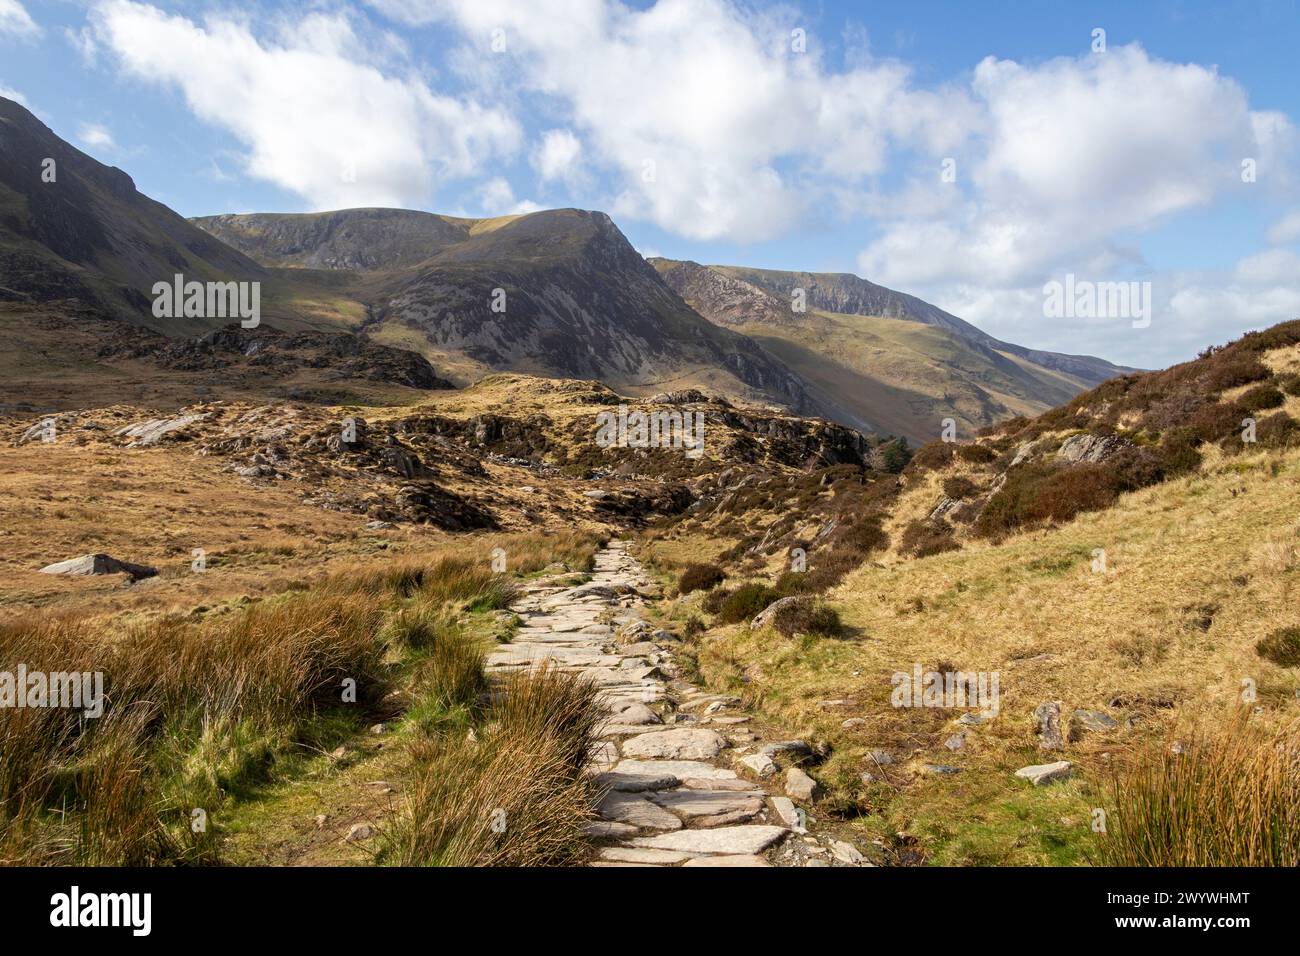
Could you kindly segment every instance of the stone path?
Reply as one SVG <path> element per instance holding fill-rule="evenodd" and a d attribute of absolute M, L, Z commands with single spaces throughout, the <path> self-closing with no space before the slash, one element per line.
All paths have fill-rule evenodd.
<path fill-rule="evenodd" d="M 609 713 L 591 757 L 599 793 L 587 832 L 600 847 L 593 866 L 685 866 L 858 865 L 863 859 L 853 847 L 808 834 L 802 825 L 808 816 L 779 787 L 810 802 L 812 781 L 794 766 L 809 753 L 805 743 L 788 741 L 765 745 L 748 727 L 737 698 L 710 694 L 677 677 L 671 647 L 679 639 L 643 620 L 647 597 L 658 597 L 640 565 L 627 553 L 625 543 L 615 541 L 596 556 L 592 581 L 572 588 L 540 583 L 527 588 L 513 609 L 524 621 L 509 644 L 499 646 L 488 660 L 489 671 L 500 672 L 549 664 L 584 674 L 601 688 L 601 698 Z"/>

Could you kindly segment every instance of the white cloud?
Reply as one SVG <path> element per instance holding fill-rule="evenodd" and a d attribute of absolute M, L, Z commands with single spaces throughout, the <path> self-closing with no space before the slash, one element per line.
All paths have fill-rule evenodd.
<path fill-rule="evenodd" d="M 78 131 L 78 138 L 83 144 L 92 148 L 111 150 L 116 149 L 116 144 L 111 133 L 104 125 L 97 123 L 82 123 Z"/>
<path fill-rule="evenodd" d="M 580 174 L 582 144 L 572 131 L 565 129 L 553 129 L 545 132 L 532 157 L 533 165 L 544 182 L 559 180 L 574 181 Z"/>
<path fill-rule="evenodd" d="M 537 211 L 543 207 L 529 200 L 516 200 L 512 187 L 504 178 L 496 177 L 484 184 L 477 192 L 483 217 L 524 214 Z"/>
<path fill-rule="evenodd" d="M 1290 129 L 1284 117 L 1252 113 L 1241 86 L 1210 69 L 1158 60 L 1136 45 L 1078 58 L 1061 58 L 1035 67 L 988 57 L 976 68 L 972 87 L 987 117 L 975 157 L 957 167 L 966 202 L 961 213 L 941 221 L 913 216 L 888 223 L 884 235 L 862 252 L 859 265 L 879 281 L 916 285 L 939 281 L 966 281 L 1007 286 L 1041 281 L 1051 270 L 1081 271 L 1107 259 L 1121 261 L 1132 256 L 1115 237 L 1148 229 L 1181 212 L 1205 206 L 1217 197 L 1242 188 L 1239 163 L 1242 157 L 1274 155 Z"/>
<path fill-rule="evenodd" d="M 0 85 L 0 97 L 6 98 L 14 101 L 25 107 L 29 107 L 28 101 L 22 93 L 14 89 Z"/>
<path fill-rule="evenodd" d="M 1234 278 L 1238 281 L 1257 285 L 1273 283 L 1293 283 L 1300 286 L 1300 254 L 1286 249 L 1271 249 L 1244 258 L 1238 262 L 1234 270 Z"/>
<path fill-rule="evenodd" d="M 1295 209 L 1284 216 L 1271 227 L 1267 235 L 1268 242 L 1277 245 L 1295 242 L 1300 240 L 1300 209 Z"/>
<path fill-rule="evenodd" d="M 16 0 L 0 0 L 0 34 L 10 34 L 27 38 L 38 36 L 42 31 L 21 3 Z"/>
<path fill-rule="evenodd" d="M 66 27 L 63 32 L 64 38 L 77 52 L 83 64 L 87 66 L 93 66 L 97 63 L 98 55 L 98 46 L 95 40 L 93 29 L 84 26 L 79 30 L 74 30 Z"/>
<path fill-rule="evenodd" d="M 825 174 L 854 182 L 882 171 L 892 144 L 914 142 L 925 148 L 951 148 L 963 139 L 972 114 L 969 97 L 948 90 L 941 94 L 913 91 L 908 68 L 896 63 L 866 63 L 841 73 L 827 73 L 815 53 L 791 51 L 792 10 L 753 11 L 722 0 L 661 0 L 643 11 L 602 0 L 539 0 L 525 4 L 496 0 L 370 0 L 372 6 L 405 23 L 448 21 L 461 29 L 471 52 L 462 58 L 476 79 L 500 58 L 520 89 L 558 100 L 596 159 L 617 174 L 613 213 L 644 218 L 688 238 L 757 241 L 786 232 L 818 209 L 826 185 L 814 180 Z M 507 53 L 490 53 L 492 30 L 503 30 Z"/>
<path fill-rule="evenodd" d="M 301 195 L 317 210 L 362 205 L 417 205 L 447 181 L 475 175 L 488 160 L 517 149 L 521 135 L 517 123 L 504 111 L 433 92 L 414 72 L 399 76 L 383 68 L 401 45 L 381 37 L 377 50 L 368 48 L 345 15 L 314 14 L 282 24 L 275 38 L 256 37 L 245 23 L 215 14 L 200 24 L 130 0 L 100 0 L 91 17 L 98 42 L 115 54 L 123 71 L 142 80 L 178 88 L 199 118 L 227 130 L 243 148 L 246 173 Z"/>

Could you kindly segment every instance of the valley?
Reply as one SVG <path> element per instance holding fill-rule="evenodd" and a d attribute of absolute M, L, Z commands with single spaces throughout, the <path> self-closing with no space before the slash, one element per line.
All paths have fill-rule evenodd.
<path fill-rule="evenodd" d="M 181 217 L 58 136 L 16 101 L 0 103 L 0 489 L 0 671 L 99 674 L 108 692 L 102 718 L 26 706 L 0 711 L 0 860 L 17 865 L 160 866 L 1293 866 L 1300 862 L 1297 750 L 1300 638 L 1293 609 L 1300 566 L 1300 321 L 1282 321 L 1157 372 L 1003 342 L 927 302 L 851 275 L 754 269 L 641 256 L 607 214 L 570 207 L 479 219 L 392 208 Z M 206 306 L 160 308 L 150 295 L 176 278 L 257 289 L 256 328 Z M 973 678 L 994 701 L 892 694 L 904 677 Z M 43 157 L 56 161 L 58 179 L 40 183 Z"/>

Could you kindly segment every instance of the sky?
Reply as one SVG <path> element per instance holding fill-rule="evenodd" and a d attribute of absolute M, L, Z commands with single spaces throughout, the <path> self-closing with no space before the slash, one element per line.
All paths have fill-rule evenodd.
<path fill-rule="evenodd" d="M 571 206 L 608 212 L 642 254 L 767 268 L 855 274 L 926 299 L 1010 342 L 1151 368 L 1191 358 L 1206 346 L 1300 315 L 1300 88 L 1294 62 L 1300 43 L 1300 0 L 1081 0 L 741 3 L 734 0 L 307 0 L 0 0 L 0 95 L 20 100 L 65 140 L 132 175 L 139 189 L 187 216 L 393 206 L 475 217 Z M 1099 290 L 1133 282 L 1131 302 L 1100 296 L 1103 307 L 1056 308 L 1051 289 Z"/>

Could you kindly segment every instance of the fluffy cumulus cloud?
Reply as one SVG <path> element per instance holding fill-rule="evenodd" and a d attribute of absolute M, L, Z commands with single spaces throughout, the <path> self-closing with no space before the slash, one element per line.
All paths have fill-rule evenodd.
<path fill-rule="evenodd" d="M 1095 282 L 1127 278 L 1151 282 L 1155 328 L 1163 330 L 1125 348 L 1155 363 L 1175 358 L 1186 341 L 1224 338 L 1228 333 L 1211 329 L 1215 308 L 1221 325 L 1244 327 L 1262 316 L 1276 322 L 1295 313 L 1273 310 L 1293 302 L 1300 285 L 1280 286 L 1291 258 L 1278 252 L 1242 261 L 1234 271 L 1220 275 L 1156 272 L 1137 253 L 1138 236 L 1226 197 L 1245 198 L 1251 190 L 1285 187 L 1295 131 L 1287 116 L 1251 110 L 1245 90 L 1210 67 L 1162 61 L 1135 44 L 1096 55 L 1057 59 L 1034 67 L 988 57 L 975 68 L 971 89 L 985 119 L 973 140 L 970 157 L 959 161 L 950 204 L 941 215 L 903 213 L 881 216 L 881 235 L 859 255 L 859 269 L 877 280 L 909 288 L 1007 338 L 1020 334 L 1050 348 L 1114 353 L 1118 335 L 1133 333 L 1127 317 L 1100 318 L 1089 323 L 1044 325 L 1042 284 L 1069 274 Z M 1300 229 L 1293 214 L 1272 227 L 1273 242 L 1295 237 Z M 1243 182 L 1243 162 L 1255 172 L 1255 182 Z"/>
<path fill-rule="evenodd" d="M 941 280 L 1009 284 L 1037 281 L 1062 266 L 1094 269 L 1126 258 L 1112 237 L 1152 227 L 1181 212 L 1205 206 L 1217 197 L 1243 188 L 1241 161 L 1272 151 L 1286 118 L 1267 116 L 1265 143 L 1258 134 L 1260 115 L 1251 112 L 1244 92 L 1236 83 L 1205 67 L 1169 63 L 1151 57 L 1139 46 L 1129 46 L 1103 54 L 1056 60 L 1034 68 L 988 58 L 975 69 L 973 88 L 986 116 L 973 159 L 957 167 L 956 191 L 965 198 L 959 214 L 940 220 L 908 216 L 888 224 L 883 236 L 864 251 L 859 264 L 885 280 L 917 285 Z"/>
<path fill-rule="evenodd" d="M 403 23 L 437 22 L 456 26 L 482 58 L 469 60 L 477 71 L 495 53 L 509 58 L 511 74 L 523 89 L 558 101 L 599 162 L 613 170 L 617 184 L 612 212 L 644 219 L 691 239 L 757 241 L 785 233 L 819 210 L 830 179 L 855 183 L 884 171 L 892 144 L 951 150 L 966 137 L 974 106 L 962 91 L 929 92 L 912 89 L 909 70 L 897 63 L 867 64 L 837 73 L 827 71 L 813 48 L 791 34 L 799 18 L 789 11 L 757 13 L 721 0 L 661 0 L 643 11 L 600 0 L 546 0 L 525 4 L 496 0 L 371 0 L 371 6 Z"/>
<path fill-rule="evenodd" d="M 581 143 L 571 130 L 564 129 L 555 129 L 544 132 L 531 160 L 539 175 L 544 182 L 555 180 L 573 181 L 581 175 Z"/>
<path fill-rule="evenodd" d="M 41 31 L 39 27 L 22 4 L 16 0 L 0 0 L 0 35 L 8 34 L 23 37 L 34 37 L 39 35 Z"/>
<path fill-rule="evenodd" d="M 246 22 L 215 14 L 201 23 L 129 0 L 106 0 L 96 5 L 91 19 L 97 41 L 134 78 L 179 89 L 195 115 L 226 130 L 245 150 L 246 172 L 299 194 L 317 209 L 364 205 L 415 205 L 427 200 L 440 184 L 475 174 L 482 163 L 519 148 L 522 132 L 508 112 L 435 92 L 412 70 L 403 72 L 386 61 L 394 44 L 381 41 L 378 50 L 362 41 L 347 15 L 318 13 L 280 25 L 274 36 L 256 35 Z"/>

